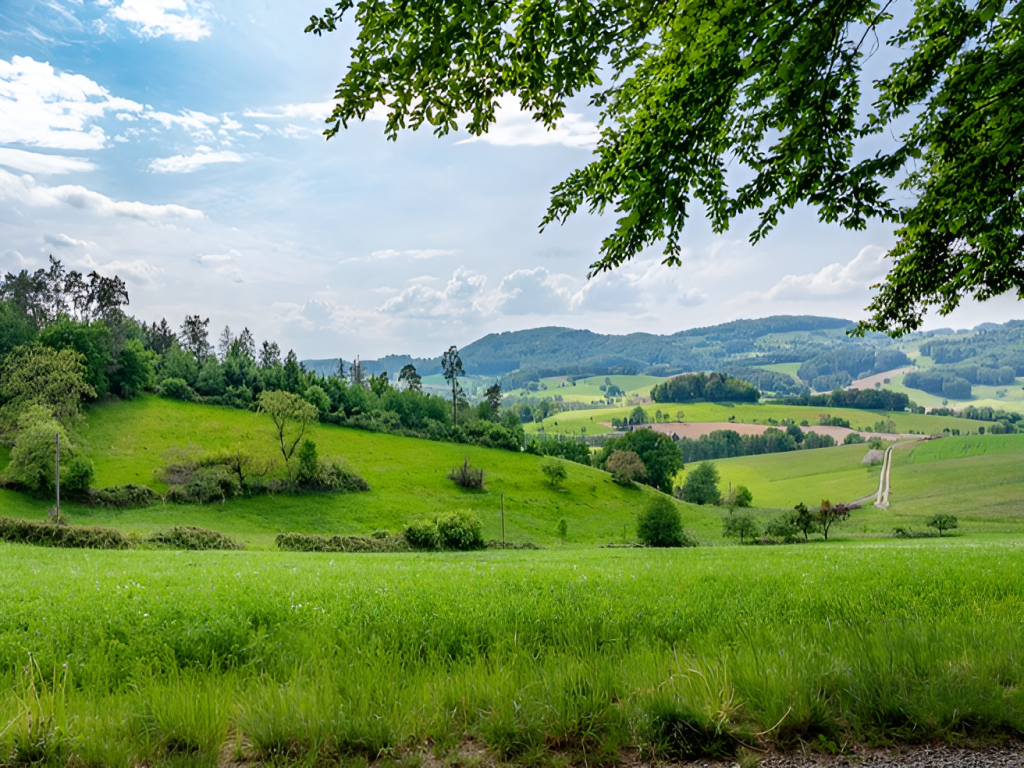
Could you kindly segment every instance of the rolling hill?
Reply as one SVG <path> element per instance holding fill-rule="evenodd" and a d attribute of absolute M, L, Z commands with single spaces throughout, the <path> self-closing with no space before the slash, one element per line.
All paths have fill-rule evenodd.
<path fill-rule="evenodd" d="M 570 543 L 594 545 L 633 536 L 634 513 L 655 491 L 648 489 L 629 490 L 612 483 L 608 473 L 571 463 L 567 464 L 569 474 L 563 488 L 552 488 L 539 470 L 540 458 L 527 454 L 389 435 L 318 424 L 309 431 L 322 456 L 341 455 L 371 484 L 368 493 L 264 496 L 202 505 L 160 505 L 138 510 L 109 510 L 67 505 L 68 518 L 74 523 L 109 525 L 140 532 L 181 524 L 198 525 L 234 535 L 258 546 L 271 546 L 276 533 L 287 531 L 338 534 L 367 534 L 379 529 L 397 530 L 417 519 L 455 510 L 469 510 L 482 517 L 486 538 L 501 539 L 500 501 L 503 494 L 507 538 L 554 545 L 559 519 L 567 520 Z M 243 441 L 272 456 L 277 450 L 269 418 L 252 412 L 144 396 L 133 401 L 102 404 L 89 409 L 77 443 L 81 452 L 95 463 L 95 487 L 132 483 L 145 484 L 161 492 L 166 489 L 157 472 L 172 459 L 175 450 L 216 450 Z M 0 505 L 7 514 L 42 518 L 49 503 L 0 489 Z M 446 478 L 449 471 L 467 457 L 472 465 L 485 469 L 485 491 L 466 491 Z M 718 520 L 703 509 L 681 504 L 685 525 L 703 539 L 718 537 Z"/>

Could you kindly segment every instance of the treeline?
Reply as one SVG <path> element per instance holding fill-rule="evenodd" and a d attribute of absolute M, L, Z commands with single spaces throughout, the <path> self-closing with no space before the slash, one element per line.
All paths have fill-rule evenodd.
<path fill-rule="evenodd" d="M 728 375 L 748 382 L 763 392 L 770 392 L 777 396 L 784 396 L 792 394 L 803 394 L 807 388 L 804 384 L 798 381 L 788 374 L 752 367 L 730 366 L 722 369 L 722 372 Z"/>
<path fill-rule="evenodd" d="M 972 385 L 1007 386 L 1015 383 L 1016 371 L 1013 367 L 1005 366 L 997 368 L 975 365 L 957 365 L 955 366 L 941 366 L 923 371 L 911 372 L 904 377 L 904 386 L 951 399 L 969 399 L 972 394 Z"/>
<path fill-rule="evenodd" d="M 287 392 L 314 406 L 320 421 L 384 432 L 518 450 L 524 445 L 524 433 L 517 413 L 506 413 L 499 424 L 500 387 L 493 387 L 477 407 L 470 406 L 457 382 L 463 374 L 457 351 L 452 347 L 455 403 L 422 392 L 420 377 L 411 364 L 402 369 L 396 389 L 385 372 L 368 376 L 358 361 L 346 371 L 343 363 L 328 377 L 304 370 L 292 350 L 282 358 L 278 343 L 266 339 L 259 346 L 248 328 L 236 335 L 226 327 L 214 347 L 209 338 L 209 319 L 188 315 L 177 331 L 166 321 L 143 323 L 125 313 L 129 298 L 123 280 L 69 271 L 51 256 L 49 269 L 5 275 L 0 282 L 0 440 L 13 448 L 3 481 L 32 490 L 53 488 L 52 445 L 55 433 L 61 432 L 62 482 L 68 490 L 89 488 L 92 469 L 77 459 L 67 431 L 80 416 L 82 405 L 110 394 L 130 400 L 144 390 L 175 399 L 250 409 L 258 409 L 261 396 L 269 392 Z"/>
<path fill-rule="evenodd" d="M 1024 376 L 1024 321 L 1014 320 L 1001 326 L 987 327 L 965 338 L 929 340 L 920 346 L 921 354 L 930 357 L 939 365 L 949 365 L 967 361 L 990 368 L 1012 367 L 1018 376 Z"/>
<path fill-rule="evenodd" d="M 787 397 L 771 401 L 772 403 L 786 405 L 861 409 L 868 410 L 904 411 L 911 407 L 910 398 L 905 394 L 883 389 L 837 389 L 827 394 L 807 394 Z"/>
<path fill-rule="evenodd" d="M 805 433 L 797 426 L 791 426 L 785 431 L 774 428 L 769 428 L 759 435 L 741 435 L 733 430 L 718 430 L 695 439 L 689 438 L 680 438 L 677 443 L 683 459 L 685 463 L 742 456 L 748 456 L 836 446 L 835 440 L 830 435 L 820 435 L 812 431 Z"/>
<path fill-rule="evenodd" d="M 651 388 L 651 397 L 653 401 L 661 403 L 681 403 L 701 401 L 716 402 L 757 402 L 760 398 L 760 391 L 747 381 L 722 373 L 708 373 L 701 372 L 674 377 Z"/>
<path fill-rule="evenodd" d="M 890 347 L 875 350 L 867 347 L 853 346 L 846 346 L 818 354 L 802 363 L 797 374 L 800 379 L 819 392 L 845 387 L 856 379 L 910 365 L 911 361 L 903 351 Z"/>

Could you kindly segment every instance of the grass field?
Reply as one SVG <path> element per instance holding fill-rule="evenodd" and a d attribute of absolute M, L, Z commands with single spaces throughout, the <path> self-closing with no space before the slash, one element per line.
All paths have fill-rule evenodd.
<path fill-rule="evenodd" d="M 721 478 L 720 485 L 724 493 L 732 482 L 734 486 L 745 485 L 753 492 L 755 506 L 765 508 L 792 508 L 799 502 L 816 507 L 825 497 L 834 503 L 849 502 L 875 492 L 878 486 L 881 465 L 866 466 L 861 463 L 868 449 L 864 444 L 803 451 L 715 460 Z M 680 474 L 677 483 L 684 483 L 686 472 L 697 466 L 691 464 Z"/>
<path fill-rule="evenodd" d="M 66 506 L 68 517 L 73 523 L 108 525 L 143 533 L 177 524 L 199 525 L 236 536 L 255 546 L 270 547 L 276 534 L 285 531 L 336 534 L 368 534 L 377 529 L 397 530 L 417 519 L 460 509 L 474 512 L 483 520 L 485 538 L 501 539 L 500 494 L 504 494 L 507 539 L 528 540 L 544 545 L 555 545 L 558 520 L 567 520 L 570 544 L 622 542 L 624 525 L 631 539 L 635 512 L 656 492 L 649 489 L 628 490 L 612 483 L 609 474 L 569 462 L 565 487 L 553 488 L 539 471 L 541 459 L 527 454 L 372 433 L 319 424 L 309 432 L 322 456 L 342 455 L 371 484 L 369 493 L 264 496 L 203 505 L 163 505 L 128 511 Z M 155 476 L 173 448 L 217 450 L 241 440 L 271 456 L 276 449 L 270 418 L 245 411 L 186 403 L 146 396 L 133 401 L 102 405 L 89 409 L 78 443 L 80 451 L 95 463 L 95 487 L 133 483 L 147 484 L 161 492 L 167 488 Z M 49 503 L 0 489 L 0 503 L 8 515 L 42 518 Z M 465 459 L 485 470 L 485 491 L 466 491 L 455 485 L 446 474 Z M 697 507 L 679 504 L 687 527 L 704 540 L 719 534 L 717 519 Z"/>
<path fill-rule="evenodd" d="M 657 410 L 668 414 L 671 420 L 682 420 L 690 422 L 725 422 L 731 418 L 737 422 L 767 424 L 771 418 L 778 423 L 787 418 L 799 423 L 805 420 L 811 425 L 819 423 L 819 415 L 825 414 L 850 420 L 851 427 L 869 429 L 877 420 L 894 420 L 898 432 L 939 433 L 945 428 L 977 432 L 979 427 L 987 426 L 988 422 L 961 419 L 951 416 L 869 411 L 853 409 L 774 405 L 770 404 L 744 404 L 700 403 L 680 404 L 668 403 L 642 406 L 652 421 Z M 550 416 L 542 422 L 524 425 L 528 433 L 534 433 L 541 427 L 549 434 L 579 434 L 582 427 L 591 435 L 612 433 L 612 429 L 600 426 L 602 422 L 609 423 L 613 418 L 626 419 L 633 408 L 609 408 L 583 411 L 569 411 Z M 679 412 L 683 413 L 682 419 L 676 418 Z"/>
<path fill-rule="evenodd" d="M 567 402 L 591 403 L 605 399 L 605 393 L 599 388 L 609 382 L 622 390 L 626 398 L 635 397 L 649 397 L 651 387 L 666 380 L 662 377 L 639 375 L 613 375 L 611 376 L 595 376 L 576 380 L 575 385 L 564 376 L 540 379 L 540 384 L 547 388 L 532 392 L 525 389 L 513 390 L 505 394 L 509 397 L 549 397 L 560 396 Z"/>
<path fill-rule="evenodd" d="M 922 515 L 940 512 L 957 515 L 961 528 L 968 530 L 986 530 L 1024 533 L 1024 434 L 947 438 L 894 451 L 891 476 L 892 500 L 890 511 L 900 525 L 920 524 Z"/>
<path fill-rule="evenodd" d="M 1024 378 L 1019 377 L 1014 384 L 1003 386 L 990 386 L 972 385 L 972 396 L 971 400 L 951 400 L 927 393 L 921 390 L 909 388 L 903 385 L 904 376 L 898 376 L 884 388 L 906 394 L 916 403 L 927 408 L 942 407 L 945 400 L 948 407 L 960 409 L 967 405 L 973 405 L 977 407 L 989 407 L 1011 411 L 1024 412 Z"/>
<path fill-rule="evenodd" d="M 788 374 L 798 379 L 797 373 L 801 365 L 798 361 L 794 363 L 785 363 L 762 365 L 756 367 L 779 373 Z"/>
<path fill-rule="evenodd" d="M 947 437 L 933 441 L 896 445 L 891 476 L 891 502 L 888 510 L 875 509 L 869 501 L 832 534 L 844 537 L 888 535 L 896 526 L 927 532 L 926 520 L 938 512 L 956 515 L 963 534 L 1024 534 L 1024 434 Z M 755 516 L 765 520 L 801 502 L 814 507 L 827 497 L 832 503 L 851 501 L 877 492 L 881 465 L 866 466 L 861 463 L 867 449 L 864 444 L 823 449 L 715 460 L 721 478 L 720 487 L 725 494 L 730 484 L 747 486 L 752 491 Z M 690 464 L 676 480 L 684 483 L 686 473 L 696 465 Z M 714 510 L 721 517 L 728 513 L 720 509 Z"/>
<path fill-rule="evenodd" d="M 423 750 L 452 766 L 467 765 L 457 752 L 485 748 L 495 761 L 530 765 L 611 764 L 627 749 L 659 760 L 736 753 L 741 745 L 838 750 L 845 743 L 999 738 L 1024 734 L 1024 660 L 1019 652 L 1019 629 L 1024 619 L 1024 547 L 998 540 L 967 545 L 930 540 L 850 545 L 816 544 L 784 548 L 716 548 L 678 551 L 494 552 L 459 555 L 307 555 L 268 553 L 80 552 L 0 544 L 0 763 L 48 766 L 214 766 L 225 761 L 315 765 L 357 758 L 418 767 Z"/>

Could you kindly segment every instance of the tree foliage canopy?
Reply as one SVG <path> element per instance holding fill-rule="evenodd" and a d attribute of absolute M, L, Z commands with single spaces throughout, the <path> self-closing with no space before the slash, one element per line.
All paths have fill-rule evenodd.
<path fill-rule="evenodd" d="M 860 328 L 901 332 L 918 328 L 929 305 L 948 313 L 969 293 L 981 300 L 1013 289 L 1024 295 L 1024 142 L 1024 12 L 1020 3 L 1003 0 L 889 0 L 885 5 L 869 0 L 810 1 L 702 0 L 662 3 L 645 0 L 513 0 L 500 4 L 469 0 L 342 0 L 309 23 L 307 33 L 331 32 L 351 10 L 359 35 L 337 93 L 327 137 L 384 106 L 387 136 L 428 123 L 439 136 L 464 125 L 471 135 L 481 135 L 494 123 L 499 97 L 510 96 L 549 129 L 565 114 L 566 100 L 585 91 L 602 113 L 601 136 L 592 162 L 555 186 L 543 225 L 562 221 L 582 208 L 619 217 L 590 273 L 614 269 L 652 245 L 663 242 L 665 264 L 680 266 L 681 233 L 696 201 L 717 233 L 748 212 L 756 213 L 753 243 L 768 235 L 784 212 L 802 203 L 816 208 L 820 220 L 857 230 L 873 218 L 898 224 L 893 268 L 869 307 L 873 316 Z M 896 54 L 887 74 L 872 85 L 865 82 L 864 62 L 890 33 L 885 45 Z M 876 149 L 883 134 L 896 138 L 883 150 Z M 906 205 L 895 200 L 893 185 L 901 187 Z"/>

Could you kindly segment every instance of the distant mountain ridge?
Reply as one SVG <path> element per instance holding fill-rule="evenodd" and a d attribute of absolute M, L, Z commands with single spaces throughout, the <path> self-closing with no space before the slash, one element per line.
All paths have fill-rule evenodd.
<path fill-rule="evenodd" d="M 888 338 L 850 339 L 844 333 L 856 324 L 847 319 L 815 316 L 781 316 L 733 321 L 717 325 L 684 330 L 668 335 L 641 333 L 614 335 L 554 326 L 489 334 L 459 350 L 467 375 L 500 376 L 517 371 L 554 375 L 632 373 L 650 372 L 661 375 L 733 365 L 752 365 L 804 361 L 837 344 L 886 344 Z M 378 374 L 384 369 L 394 376 L 405 364 L 413 364 L 422 376 L 441 373 L 440 358 L 417 358 L 407 355 L 389 355 L 380 359 L 360 361 L 367 373 Z M 326 376 L 338 371 L 338 358 L 302 361 L 306 368 Z M 352 362 L 345 360 L 346 370 Z"/>

